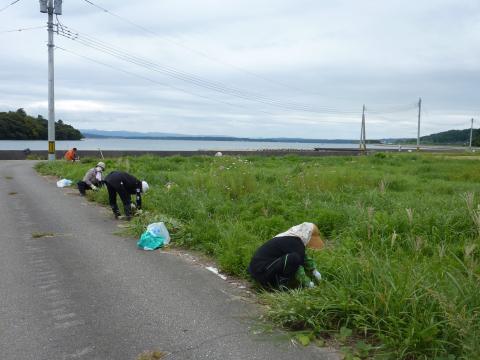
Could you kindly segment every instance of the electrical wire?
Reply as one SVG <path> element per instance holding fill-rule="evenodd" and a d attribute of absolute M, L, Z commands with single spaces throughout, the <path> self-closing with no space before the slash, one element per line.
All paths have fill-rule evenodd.
<path fill-rule="evenodd" d="M 290 103 L 270 98 L 257 93 L 246 92 L 243 90 L 229 87 L 217 82 L 203 79 L 195 75 L 164 65 L 160 65 L 146 59 L 135 56 L 120 48 L 112 46 L 89 35 L 81 34 L 76 30 L 58 22 L 59 28 L 59 35 L 81 42 L 85 46 L 93 45 L 100 51 L 99 46 L 103 50 L 115 53 L 115 56 L 127 57 L 131 60 L 143 63 L 137 65 L 142 66 L 142 65 L 155 67 L 155 71 L 167 71 L 169 75 L 181 80 L 193 83 L 197 86 L 205 87 L 211 90 L 220 92 L 224 94 L 239 97 L 243 99 L 260 102 L 289 110 L 313 112 L 313 113 L 350 114 L 358 114 L 359 110 L 340 110 L 329 107 L 321 107 L 313 108 L 308 106 L 295 103 Z M 408 111 L 416 108 L 417 103 L 411 103 L 406 105 L 390 105 L 385 109 L 385 105 L 377 110 L 368 110 L 369 113 L 390 113 Z"/>
<path fill-rule="evenodd" d="M 301 111 L 316 113 L 351 114 L 358 114 L 358 111 L 341 111 L 330 108 L 325 108 L 317 109 L 307 106 L 299 104 L 286 102 L 274 99 L 258 94 L 226 86 L 220 83 L 206 80 L 194 75 L 180 71 L 168 66 L 158 64 L 143 58 L 132 55 L 124 50 L 109 45 L 90 36 L 81 35 L 73 29 L 70 29 L 63 24 L 59 24 L 58 31 L 59 35 L 101 52 L 103 52 L 122 60 L 163 74 L 192 84 L 210 90 L 222 93 L 222 94 L 236 97 L 251 101 L 258 102 L 268 105 L 278 107 L 286 110 Z"/>
<path fill-rule="evenodd" d="M 111 65 L 106 63 L 78 53 L 76 52 L 57 45 L 55 48 L 78 57 L 119 72 L 142 79 L 161 86 L 170 88 L 187 94 L 209 100 L 210 101 L 220 103 L 226 105 L 242 108 L 252 111 L 251 107 L 247 107 L 242 105 L 223 101 L 218 99 L 212 98 L 188 91 L 181 88 L 164 83 L 151 78 L 128 71 Z M 351 125 L 353 121 L 340 121 L 337 120 L 333 121 L 321 121 L 332 125 L 345 124 Z M 253 111 L 277 117 L 280 115 L 256 109 L 253 109 Z M 295 122 L 295 118 L 302 119 L 302 117 L 300 116 L 296 116 L 289 122 Z M 318 119 L 314 120 L 318 122 Z"/>
<path fill-rule="evenodd" d="M 304 90 L 264 76 L 243 68 L 239 66 L 214 57 L 202 51 L 188 46 L 171 36 L 161 36 L 157 33 L 149 29 L 115 13 L 89 0 L 84 0 L 85 2 L 101 11 L 119 19 L 142 31 L 162 40 L 168 41 L 168 42 L 187 50 L 211 61 L 233 68 L 236 70 L 265 81 L 282 87 L 301 92 L 307 92 Z"/>
<path fill-rule="evenodd" d="M 372 116 L 368 118 L 374 120 L 378 118 L 388 121 L 392 123 L 396 123 L 400 122 L 403 124 L 413 124 L 411 125 L 417 124 L 417 122 L 413 120 L 406 120 L 396 119 L 382 115 L 378 114 L 372 114 Z"/>
<path fill-rule="evenodd" d="M 5 33 L 19 32 L 32 30 L 39 29 L 46 29 L 46 26 L 35 26 L 37 27 L 33 27 L 21 28 L 8 30 L 2 31 L 0 31 L 0 34 Z"/>
<path fill-rule="evenodd" d="M 161 65 L 161 70 L 166 70 L 171 75 L 181 76 L 181 79 L 185 81 L 193 82 L 197 85 L 206 86 L 211 90 L 215 90 L 226 93 L 250 98 L 261 99 L 271 102 L 275 102 L 279 103 L 279 101 L 270 99 L 258 94 L 250 93 L 223 85 L 223 84 L 203 79 L 191 74 L 179 71 L 171 67 Z M 60 35 L 65 35 L 71 39 L 81 41 L 85 44 L 85 40 L 92 45 L 99 46 L 106 50 L 115 52 L 117 55 L 126 56 L 138 62 L 139 61 L 146 65 L 156 67 L 158 70 L 160 65 L 147 60 L 130 55 L 129 53 L 110 46 L 89 36 L 86 37 L 82 35 L 81 40 L 78 33 L 73 33 L 64 27 L 61 31 Z M 296 103 L 292 106 L 299 107 Z M 333 109 L 324 109 L 328 111 Z M 305 106 L 302 110 L 306 110 Z M 291 106 L 291 104 L 285 104 Z M 282 103 L 282 105 L 286 103 Z"/>
<path fill-rule="evenodd" d="M 418 108 L 418 103 L 408 103 L 410 104 L 400 105 L 385 105 L 377 107 L 376 107 L 372 110 L 370 107 L 368 112 L 372 114 L 388 114 L 404 112 L 410 111 Z"/>
<path fill-rule="evenodd" d="M 152 79 L 152 78 L 137 74 L 111 65 L 103 62 L 84 55 L 78 53 L 60 46 L 55 46 L 55 48 L 74 55 L 81 58 L 88 60 L 91 62 L 95 63 L 114 70 L 145 80 L 161 86 L 170 88 L 187 94 L 209 100 L 214 102 L 221 103 L 226 105 L 244 108 L 251 110 L 251 109 L 239 104 L 235 104 L 212 98 L 185 90 L 181 88 L 168 84 Z M 255 110 L 255 111 L 270 115 L 275 115 L 272 113 L 260 110 Z"/>
<path fill-rule="evenodd" d="M 162 40 L 165 40 L 171 43 L 203 57 L 209 60 L 235 69 L 249 75 L 279 86 L 301 92 L 317 95 L 321 94 L 317 92 L 306 91 L 297 87 L 280 82 L 248 70 L 233 64 L 224 61 L 214 57 L 204 52 L 186 45 L 174 37 L 170 36 L 161 35 L 149 29 L 111 11 L 97 4 L 90 0 L 83 0 L 83 1 L 109 15 L 129 24 L 130 25 L 150 35 Z M 369 113 L 391 113 L 407 111 L 417 107 L 417 102 L 412 105 L 408 105 L 403 109 L 396 110 L 398 106 L 381 110 L 370 110 Z M 346 113 L 356 114 L 359 112 L 354 110 Z"/>
<path fill-rule="evenodd" d="M 62 34 L 62 31 L 60 31 L 62 36 L 64 36 L 71 40 L 75 39 L 77 41 L 84 46 L 89 47 L 112 56 L 119 59 L 135 65 L 140 66 L 152 71 L 159 72 L 155 67 L 148 66 L 151 64 L 156 65 L 155 63 L 152 63 L 140 58 L 126 56 L 124 53 L 120 52 L 120 53 L 105 47 L 101 44 L 80 38 L 78 34 L 68 33 L 69 30 L 65 30 L 65 33 Z M 187 92 L 191 95 L 203 97 L 207 99 L 212 101 L 216 101 L 214 99 L 196 94 L 195 93 Z M 299 109 L 286 108 L 285 110 L 299 111 Z M 222 103 L 229 105 L 237 106 L 239 105 L 223 102 Z M 185 90 L 174 87 L 177 91 L 178 90 L 185 92 Z M 162 83 L 162 85 L 172 87 L 172 86 Z M 241 96 L 237 96 L 243 99 L 245 98 Z M 227 95 L 232 95 L 228 93 L 224 93 Z M 251 98 L 246 98 L 247 100 L 251 100 Z M 272 105 L 271 103 L 267 103 L 267 105 Z M 266 103 L 261 101 L 259 102 Z"/>
<path fill-rule="evenodd" d="M 458 122 L 453 123 L 449 122 L 449 124 L 432 121 L 433 115 L 432 111 L 429 106 L 424 106 L 426 105 L 422 104 L 422 118 L 424 119 L 421 124 L 424 124 L 428 126 L 431 125 L 444 127 L 448 126 L 469 128 L 470 126 L 470 120 L 471 120 L 473 116 L 465 116 L 465 122 L 460 122 L 461 120 Z M 462 111 L 471 111 L 470 109 L 462 109 Z"/>
<path fill-rule="evenodd" d="M 272 99 L 258 94 L 246 92 L 238 89 L 226 86 L 220 83 L 202 79 L 195 75 L 180 71 L 176 69 L 163 65 L 161 71 L 168 71 L 169 75 L 181 80 L 193 83 L 196 86 L 202 87 L 228 95 L 239 97 L 246 100 L 261 102 L 265 104 L 282 108 L 288 110 L 312 112 L 313 113 L 350 114 L 358 114 L 359 110 L 339 110 L 334 108 L 322 107 L 313 108 L 308 106 L 294 103 L 288 103 L 284 101 Z M 70 28 L 58 22 L 61 28 L 62 34 L 58 34 L 82 42 L 86 47 L 85 41 L 97 47 L 97 50 L 101 51 L 98 47 L 102 47 L 105 50 L 113 51 L 118 55 L 130 57 L 130 60 L 140 61 L 145 65 L 156 67 L 157 72 L 159 64 L 151 62 L 147 60 L 133 56 L 122 49 L 115 48 L 91 36 L 85 35 L 81 35 L 84 41 L 78 40 L 80 36 L 78 31 Z M 116 14 L 96 4 L 89 0 L 83 0 L 89 4 L 137 27 L 144 31 L 157 36 L 157 34 L 146 28 Z M 411 109 L 412 105 L 410 105 L 386 109 L 379 111 L 368 111 L 371 113 L 381 113 L 407 111 Z"/>
<path fill-rule="evenodd" d="M 286 110 L 295 111 L 302 111 L 327 114 L 358 114 L 360 111 L 342 111 L 332 108 L 315 109 L 301 104 L 287 103 L 260 95 L 247 92 L 239 89 L 228 87 L 220 83 L 206 80 L 194 75 L 163 65 L 158 64 L 142 58 L 137 57 L 121 49 L 113 47 L 106 43 L 89 36 L 79 34 L 79 32 L 65 26 L 58 21 L 59 27 L 58 34 L 72 40 L 76 41 L 84 46 L 89 47 L 119 59 L 147 69 L 153 71 L 159 72 L 163 74 L 192 84 L 201 87 L 227 95 L 238 97 L 245 100 L 260 102 L 267 105 L 280 107 Z M 409 111 L 416 107 L 416 103 L 406 105 L 370 110 L 368 112 L 374 114 L 400 112 Z M 89 0 L 83 0 L 87 3 L 140 29 L 153 35 L 157 36 L 159 35 L 144 27 L 118 15 L 96 4 Z M 217 100 L 197 94 L 185 91 L 185 90 L 162 83 L 161 85 L 171 87 L 181 91 L 213 101 Z M 236 104 L 221 102 L 225 104 L 237 106 Z"/>
<path fill-rule="evenodd" d="M 0 8 L 0 12 L 4 11 L 5 10 L 11 6 L 19 2 L 21 0 L 16 0 L 12 2 L 2 8 Z"/>

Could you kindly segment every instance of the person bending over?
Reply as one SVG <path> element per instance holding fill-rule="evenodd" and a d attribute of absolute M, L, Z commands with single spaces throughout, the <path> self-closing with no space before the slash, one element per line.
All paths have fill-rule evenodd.
<path fill-rule="evenodd" d="M 65 160 L 74 162 L 79 160 L 80 159 L 77 153 L 77 148 L 73 148 L 65 152 L 64 156 Z"/>
<path fill-rule="evenodd" d="M 136 208 L 140 210 L 142 203 L 141 194 L 146 192 L 149 187 L 147 182 L 138 180 L 137 178 L 125 172 L 117 171 L 113 171 L 107 175 L 104 181 L 107 187 L 109 198 L 109 203 L 116 219 L 121 215 L 117 204 L 116 197 L 118 194 L 123 203 L 126 219 L 130 220 L 132 212 L 132 208 L 131 195 L 136 195 Z"/>
<path fill-rule="evenodd" d="M 77 186 L 81 196 L 86 196 L 86 190 L 90 190 L 97 191 L 99 186 L 101 187 L 103 180 L 103 172 L 105 169 L 105 162 L 99 162 L 95 167 L 88 170 L 85 175 L 82 181 L 77 182 Z"/>
<path fill-rule="evenodd" d="M 285 232 L 278 234 L 258 248 L 254 254 L 249 265 L 248 270 L 251 276 L 263 286 L 275 288 L 284 287 L 288 287 L 294 283 L 298 286 L 305 287 L 312 287 L 316 284 L 311 280 L 319 281 L 321 276 L 317 269 L 314 260 L 307 256 L 306 251 L 306 247 L 314 249 L 321 249 L 324 245 L 316 225 L 308 222 L 304 222 L 291 228 Z"/>

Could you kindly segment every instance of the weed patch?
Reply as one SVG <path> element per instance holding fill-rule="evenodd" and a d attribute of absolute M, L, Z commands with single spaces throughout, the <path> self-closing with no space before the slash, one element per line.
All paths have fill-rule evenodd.
<path fill-rule="evenodd" d="M 54 237 L 55 235 L 55 234 L 50 232 L 36 232 L 32 233 L 32 238 L 37 238 Z"/>
<path fill-rule="evenodd" d="M 480 352 L 480 288 L 480 242 L 479 173 L 470 160 L 435 155 L 406 153 L 359 157 L 302 158 L 298 156 L 276 157 L 152 157 L 106 159 L 107 169 L 128 171 L 150 183 L 152 189 L 144 198 L 144 213 L 133 219 L 128 231 L 137 237 L 151 221 L 164 221 L 172 235 L 172 241 L 183 247 L 199 250 L 215 258 L 222 272 L 248 278 L 246 268 L 256 248 L 276 234 L 304 221 L 316 222 L 328 241 L 325 251 L 312 253 L 325 280 L 315 289 L 262 293 L 261 298 L 268 306 L 267 317 L 276 324 L 298 331 L 296 341 L 300 343 L 319 342 L 322 337 L 343 346 L 346 358 L 366 358 L 380 356 L 385 359 L 474 359 Z M 85 163 L 48 162 L 37 164 L 38 172 L 78 181 L 97 159 Z M 88 196 L 98 202 L 108 204 L 107 192 L 103 189 Z"/>
<path fill-rule="evenodd" d="M 165 358 L 167 354 L 165 352 L 159 351 L 146 351 L 137 356 L 136 360 L 158 360 L 163 359 Z"/>

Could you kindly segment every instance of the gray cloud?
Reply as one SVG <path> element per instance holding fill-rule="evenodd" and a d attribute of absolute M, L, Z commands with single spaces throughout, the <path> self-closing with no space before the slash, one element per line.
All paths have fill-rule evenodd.
<path fill-rule="evenodd" d="M 362 104 L 367 105 L 367 137 L 416 136 L 416 112 L 414 105 L 420 95 L 424 101 L 422 132 L 428 133 L 455 128 L 467 128 L 471 117 L 477 117 L 480 111 L 477 85 L 480 79 L 480 49 L 476 46 L 480 41 L 480 3 L 472 0 L 387 1 L 373 0 L 362 2 L 347 0 L 333 2 L 278 0 L 252 0 L 162 1 L 146 0 L 134 2 L 107 0 L 95 0 L 97 4 L 148 29 L 150 34 L 80 1 L 65 2 L 61 22 L 74 29 L 149 61 L 251 93 L 254 99 L 271 98 L 282 106 L 277 107 L 220 93 L 131 64 L 59 36 L 55 40 L 59 46 L 108 65 L 104 66 L 56 49 L 56 81 L 57 117 L 78 127 L 111 130 L 131 130 L 269 137 L 276 136 L 347 138 L 358 138 Z M 18 33 L 0 33 L 0 43 L 5 50 L 0 57 L 0 111 L 24 107 L 29 113 L 46 115 L 47 71 L 46 31 L 38 30 Z M 2 23 L 0 31 L 44 24 L 47 16 L 39 13 L 37 3 L 22 1 L 0 13 Z M 313 112 L 281 109 L 289 103 L 296 103 L 317 110 Z"/>

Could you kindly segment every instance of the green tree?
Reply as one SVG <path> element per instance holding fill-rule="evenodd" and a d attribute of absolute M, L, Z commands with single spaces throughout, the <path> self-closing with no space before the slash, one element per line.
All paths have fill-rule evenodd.
<path fill-rule="evenodd" d="M 48 121 L 39 115 L 35 118 L 26 114 L 25 109 L 21 108 L 13 112 L 14 111 L 4 112 L 0 112 L 0 140 L 46 140 L 48 137 Z M 56 137 L 57 140 L 79 140 L 83 138 L 83 136 L 80 131 L 65 123 L 61 120 L 55 123 Z"/>

